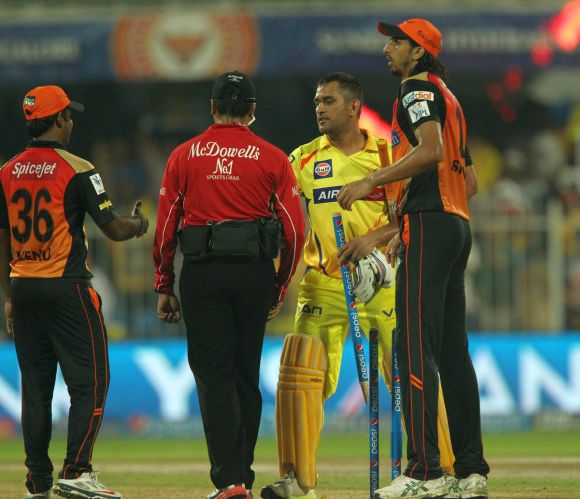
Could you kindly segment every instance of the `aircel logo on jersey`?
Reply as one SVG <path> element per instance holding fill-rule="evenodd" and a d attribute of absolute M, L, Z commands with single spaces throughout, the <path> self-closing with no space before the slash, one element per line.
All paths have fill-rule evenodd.
<path fill-rule="evenodd" d="M 343 186 L 331 186 L 333 187 L 318 188 L 313 190 L 314 204 L 326 203 L 331 202 L 335 202 L 337 198 L 338 193 Z"/>
<path fill-rule="evenodd" d="M 323 179 L 333 177 L 332 162 L 332 158 L 327 160 L 319 161 L 314 163 L 314 179 Z"/>
<path fill-rule="evenodd" d="M 56 167 L 56 163 L 49 163 L 45 162 L 37 164 L 32 163 L 28 162 L 24 164 L 25 163 L 16 162 L 13 166 L 12 174 L 19 178 L 24 175 L 25 176 L 40 178 L 46 175 L 53 175 Z"/>
<path fill-rule="evenodd" d="M 434 101 L 434 93 L 426 91 L 414 91 L 404 96 L 402 101 L 404 108 L 407 108 L 410 103 L 415 100 L 427 100 Z"/>
<path fill-rule="evenodd" d="M 260 148 L 252 145 L 240 148 L 236 147 L 222 147 L 217 142 L 214 141 L 203 144 L 199 142 L 192 145 L 189 152 L 188 159 L 192 159 L 196 157 L 207 156 L 211 157 L 232 158 L 244 158 L 258 160 L 260 155 Z"/>
<path fill-rule="evenodd" d="M 416 122 L 423 117 L 430 116 L 430 111 L 428 105 L 425 101 L 419 101 L 412 105 L 408 109 L 412 123 Z"/>

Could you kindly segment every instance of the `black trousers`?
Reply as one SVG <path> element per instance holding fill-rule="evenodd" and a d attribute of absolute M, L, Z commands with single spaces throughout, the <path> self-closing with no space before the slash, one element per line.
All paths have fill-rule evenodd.
<path fill-rule="evenodd" d="M 469 223 L 462 218 L 441 212 L 421 212 L 404 215 L 401 229 L 402 243 L 396 281 L 396 308 L 397 318 L 396 347 L 400 372 L 404 417 L 408 436 L 407 447 L 408 463 L 405 474 L 415 479 L 426 480 L 442 476 L 437 436 L 438 398 L 439 379 L 442 385 L 455 459 L 456 477 L 463 478 L 474 472 L 487 476 L 489 468 L 483 457 L 478 384 L 469 352 L 465 320 L 465 298 L 464 275 L 471 247 L 471 233 Z"/>
<path fill-rule="evenodd" d="M 107 337 L 101 310 L 101 299 L 88 282 L 77 283 L 64 279 L 12 279 L 11 286 L 15 345 L 22 378 L 22 426 L 28 472 L 26 486 L 32 493 L 48 490 L 53 484 L 53 467 L 48 454 L 52 425 L 51 405 L 58 363 L 61 370 L 71 398 L 68 426 L 67 451 L 63 466 L 59 473 L 59 478 L 75 478 L 87 471 L 92 471 L 91 462 L 93 448 L 101 423 L 109 381 L 109 370 L 107 350 Z"/>
<path fill-rule="evenodd" d="M 262 399 L 259 387 L 259 376 L 261 356 L 267 314 L 273 299 L 275 270 L 272 261 L 247 261 L 213 260 L 205 262 L 191 262 L 185 259 L 180 277 L 180 291 L 183 315 L 187 331 L 189 363 L 196 380 L 197 390 L 211 467 L 210 474 L 213 483 L 218 488 L 244 482 L 247 488 L 251 488 L 255 477 L 252 467 L 261 416 Z"/>

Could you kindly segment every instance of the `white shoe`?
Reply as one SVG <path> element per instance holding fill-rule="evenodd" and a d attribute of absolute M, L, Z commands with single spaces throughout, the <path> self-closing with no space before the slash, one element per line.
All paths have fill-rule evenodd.
<path fill-rule="evenodd" d="M 467 478 L 459 479 L 452 477 L 447 477 L 447 482 L 449 491 L 445 498 L 454 499 L 488 498 L 487 480 L 486 477 L 476 473 L 472 473 Z"/>
<path fill-rule="evenodd" d="M 260 494 L 263 499 L 316 499 L 315 489 L 305 490 L 300 487 L 296 478 L 294 472 L 289 472 L 285 477 L 272 484 L 262 488 Z"/>
<path fill-rule="evenodd" d="M 34 498 L 39 499 L 49 499 L 50 497 L 50 490 L 49 490 L 42 492 L 36 493 L 32 493 L 27 490 L 23 498 L 24 499 L 30 499 Z"/>
<path fill-rule="evenodd" d="M 59 496 L 72 499 L 122 499 L 122 495 L 118 493 L 107 489 L 103 484 L 98 481 L 98 476 L 96 472 L 87 472 L 75 479 L 58 479 L 52 490 L 53 493 Z"/>
<path fill-rule="evenodd" d="M 376 490 L 374 495 L 375 499 L 394 499 L 402 497 L 409 498 L 436 498 L 443 497 L 448 493 L 448 488 L 444 477 L 425 481 L 413 479 L 403 474 L 393 480 L 389 486 Z"/>

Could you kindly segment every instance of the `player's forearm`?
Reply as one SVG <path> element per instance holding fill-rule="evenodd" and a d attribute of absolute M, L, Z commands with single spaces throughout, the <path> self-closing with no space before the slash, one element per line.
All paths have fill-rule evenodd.
<path fill-rule="evenodd" d="M 375 188 L 383 185 L 413 177 L 437 167 L 437 163 L 441 160 L 442 155 L 442 151 L 437 145 L 429 146 L 424 144 L 420 144 L 398 161 L 389 167 L 380 169 L 370 174 L 367 178 Z"/>
<path fill-rule="evenodd" d="M 371 238 L 373 245 L 377 247 L 382 246 L 388 243 L 391 239 L 399 230 L 398 226 L 394 224 L 387 224 L 389 225 L 382 226 L 368 233 L 367 236 Z"/>
<path fill-rule="evenodd" d="M 124 241 L 138 236 L 142 234 L 144 229 L 144 220 L 139 216 L 118 216 L 114 219 L 100 228 L 108 238 L 114 241 Z"/>

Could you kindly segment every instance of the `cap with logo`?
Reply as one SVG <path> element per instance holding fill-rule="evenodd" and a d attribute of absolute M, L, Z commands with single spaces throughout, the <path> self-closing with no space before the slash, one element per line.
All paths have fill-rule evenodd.
<path fill-rule="evenodd" d="M 399 24 L 391 24 L 380 21 L 377 25 L 379 30 L 382 34 L 396 38 L 409 38 L 423 48 L 429 53 L 435 57 L 437 57 L 441 51 L 442 45 L 442 36 L 440 31 L 430 22 L 424 19 L 414 18 L 405 21 Z"/>
<path fill-rule="evenodd" d="M 27 121 L 39 119 L 54 115 L 68 107 L 76 111 L 84 111 L 84 105 L 71 101 L 63 89 L 58 86 L 52 85 L 47 86 L 40 86 L 31 90 L 25 95 L 23 103 L 24 114 Z"/>
<path fill-rule="evenodd" d="M 223 100 L 225 99 L 234 101 L 255 102 L 255 87 L 253 81 L 245 74 L 237 71 L 225 73 L 218 77 L 214 84 L 212 94 L 213 99 Z"/>

